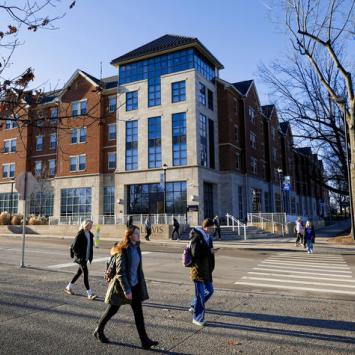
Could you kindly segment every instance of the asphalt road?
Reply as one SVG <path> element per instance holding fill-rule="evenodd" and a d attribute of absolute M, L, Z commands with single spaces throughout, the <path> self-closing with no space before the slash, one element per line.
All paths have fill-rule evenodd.
<path fill-rule="evenodd" d="M 144 267 L 149 289 L 150 297 L 144 308 L 146 321 L 150 336 L 160 341 L 158 352 L 184 354 L 240 353 L 255 354 L 284 354 L 288 352 L 306 354 L 324 354 L 355 353 L 355 254 L 353 249 L 328 248 L 318 247 L 315 254 L 310 255 L 290 244 L 282 248 L 242 249 L 220 248 L 216 254 L 216 269 L 214 276 L 216 291 L 209 303 L 206 318 L 209 325 L 201 330 L 191 323 L 191 316 L 187 309 L 194 290 L 188 277 L 188 270 L 181 265 L 181 252 L 184 244 L 162 245 L 142 243 Z M 0 242 L 0 354 L 98 354 L 143 352 L 139 347 L 138 339 L 129 307 L 123 307 L 107 329 L 107 336 L 114 342 L 109 345 L 98 344 L 91 334 L 105 306 L 102 301 L 106 288 L 102 277 L 111 242 L 102 242 L 100 248 L 95 250 L 94 261 L 90 269 L 91 286 L 100 297 L 98 301 L 91 302 L 86 300 L 82 279 L 78 281 L 76 287 L 77 297 L 64 294 L 63 289 L 76 269 L 69 256 L 68 248 L 70 240 L 54 239 L 50 240 L 30 237 L 26 240 L 25 269 L 19 269 L 21 254 L 21 239 L 17 237 L 1 237 Z"/>

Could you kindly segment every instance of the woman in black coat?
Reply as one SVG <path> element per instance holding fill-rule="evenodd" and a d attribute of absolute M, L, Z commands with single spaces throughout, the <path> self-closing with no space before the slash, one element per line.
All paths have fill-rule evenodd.
<path fill-rule="evenodd" d="M 93 223 L 91 220 L 85 220 L 81 225 L 78 233 L 71 247 L 72 251 L 74 255 L 74 260 L 79 266 L 78 270 L 71 281 L 64 290 L 67 294 L 74 295 L 72 288 L 79 277 L 83 274 L 84 276 L 84 284 L 86 288 L 88 297 L 89 300 L 93 300 L 98 297 L 92 292 L 89 284 L 88 275 L 88 270 L 87 263 L 90 262 L 91 264 L 93 257 L 93 241 L 94 237 L 90 230 L 92 229 Z"/>

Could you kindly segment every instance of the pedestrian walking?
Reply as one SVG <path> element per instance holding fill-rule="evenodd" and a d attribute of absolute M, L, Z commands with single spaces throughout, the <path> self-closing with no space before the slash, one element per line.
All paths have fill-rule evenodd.
<path fill-rule="evenodd" d="M 302 220 L 301 217 L 299 217 L 296 222 L 295 228 L 296 238 L 296 246 L 304 245 L 304 225 Z"/>
<path fill-rule="evenodd" d="M 150 219 L 150 215 L 148 215 L 144 222 L 144 225 L 146 234 L 145 239 L 148 241 L 150 241 L 150 236 L 152 232 L 152 227 Z"/>
<path fill-rule="evenodd" d="M 142 265 L 142 256 L 140 248 L 140 232 L 137 226 L 133 225 L 128 228 L 122 241 L 111 249 L 111 255 L 115 255 L 116 274 L 110 282 L 108 288 L 105 299 L 108 306 L 101 318 L 97 327 L 94 332 L 94 335 L 100 342 L 105 343 L 109 342 L 104 333 L 104 329 L 107 323 L 117 312 L 122 304 L 130 304 L 133 311 L 137 330 L 142 344 L 142 348 L 149 349 L 153 346 L 158 345 L 158 342 L 150 339 L 146 332 L 144 321 L 142 306 L 142 301 L 149 299 Z"/>
<path fill-rule="evenodd" d="M 129 227 L 133 225 L 133 217 L 131 216 L 129 216 L 126 223 L 126 226 Z"/>
<path fill-rule="evenodd" d="M 314 252 L 313 244 L 315 243 L 315 232 L 313 224 L 309 220 L 306 222 L 305 229 L 305 242 L 307 246 L 307 253 L 309 253 L 309 254 Z"/>
<path fill-rule="evenodd" d="M 217 214 L 213 220 L 215 228 L 214 237 L 215 238 L 218 233 L 218 240 L 221 240 L 221 225 L 220 220 L 218 215 Z"/>
<path fill-rule="evenodd" d="M 171 238 L 174 239 L 174 235 L 176 234 L 176 239 L 179 240 L 180 240 L 180 235 L 179 231 L 180 225 L 176 218 L 173 218 L 173 229 Z"/>
<path fill-rule="evenodd" d="M 215 265 L 215 259 L 213 245 L 213 241 L 210 235 L 213 231 L 214 224 L 213 220 L 208 218 L 203 221 L 202 228 L 198 227 L 193 228 L 190 235 L 190 244 L 192 260 L 192 265 L 190 274 L 195 287 L 195 296 L 192 302 L 190 310 L 193 314 L 193 324 L 200 326 L 206 325 L 205 320 L 205 305 L 212 295 L 214 291 L 213 284 L 212 275 Z"/>
<path fill-rule="evenodd" d="M 78 279 L 83 273 L 84 279 L 84 284 L 87 291 L 87 295 L 89 300 L 93 300 L 98 297 L 92 292 L 89 284 L 89 280 L 88 263 L 91 263 L 93 259 L 93 243 L 94 237 L 91 231 L 93 224 L 92 220 L 85 220 L 80 226 L 80 228 L 71 247 L 75 263 L 79 264 L 78 270 L 71 281 L 66 287 L 64 291 L 68 294 L 74 295 L 73 286 Z"/>

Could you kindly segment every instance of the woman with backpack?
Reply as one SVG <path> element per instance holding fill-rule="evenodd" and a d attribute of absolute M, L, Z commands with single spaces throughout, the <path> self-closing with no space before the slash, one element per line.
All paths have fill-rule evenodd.
<path fill-rule="evenodd" d="M 78 270 L 71 281 L 64 290 L 67 294 L 74 295 L 72 288 L 79 277 L 83 274 L 84 276 L 84 284 L 87 291 L 88 299 L 93 300 L 97 298 L 97 297 L 92 291 L 89 284 L 88 276 L 88 268 L 87 264 L 92 262 L 93 258 L 93 243 L 94 237 L 91 231 L 93 224 L 92 220 L 85 220 L 80 226 L 80 228 L 71 247 L 71 253 L 73 253 L 74 261 L 75 263 L 79 264 Z"/>
<path fill-rule="evenodd" d="M 153 346 L 158 345 L 158 342 L 150 339 L 146 332 L 144 321 L 142 306 L 142 302 L 149 298 L 142 267 L 142 256 L 140 248 L 140 232 L 138 226 L 132 225 L 127 228 L 124 238 L 122 241 L 111 249 L 111 255 L 116 255 L 116 274 L 110 281 L 104 302 L 109 305 L 101 318 L 97 327 L 94 332 L 94 336 L 102 343 L 108 343 L 109 341 L 104 333 L 104 329 L 107 323 L 117 312 L 122 304 L 130 304 L 132 308 L 134 315 L 136 327 L 140 338 L 143 349 L 149 349 Z"/>
<path fill-rule="evenodd" d="M 308 220 L 306 223 L 305 228 L 305 235 L 304 233 L 305 242 L 307 246 L 307 250 L 308 254 L 310 254 L 314 252 L 313 245 L 315 242 L 315 232 L 314 227 L 311 221 Z"/>

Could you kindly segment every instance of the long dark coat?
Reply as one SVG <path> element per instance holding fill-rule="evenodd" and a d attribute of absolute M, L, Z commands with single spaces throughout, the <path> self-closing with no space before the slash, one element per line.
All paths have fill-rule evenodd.
<path fill-rule="evenodd" d="M 85 233 L 85 232 L 82 228 L 77 234 L 72 245 L 72 249 L 74 253 L 74 262 L 81 264 L 86 262 L 87 244 L 87 239 Z M 89 231 L 90 237 L 90 248 L 89 257 L 88 261 L 91 263 L 93 259 L 93 241 L 94 237 L 92 233 Z"/>
<path fill-rule="evenodd" d="M 121 252 L 117 252 L 117 247 L 112 248 L 111 255 L 116 255 L 116 276 L 110 281 L 106 295 L 105 299 L 105 303 L 114 305 L 119 306 L 123 304 L 129 304 L 132 302 L 126 298 L 124 292 L 129 293 L 131 290 L 131 286 L 129 282 L 130 278 L 129 276 L 131 263 L 132 263 L 132 248 L 134 248 L 130 245 Z M 149 300 L 149 297 L 145 280 L 142 265 L 142 257 L 140 248 L 138 246 L 138 250 L 140 258 L 140 262 L 138 268 L 139 281 L 140 287 L 141 301 Z"/>

